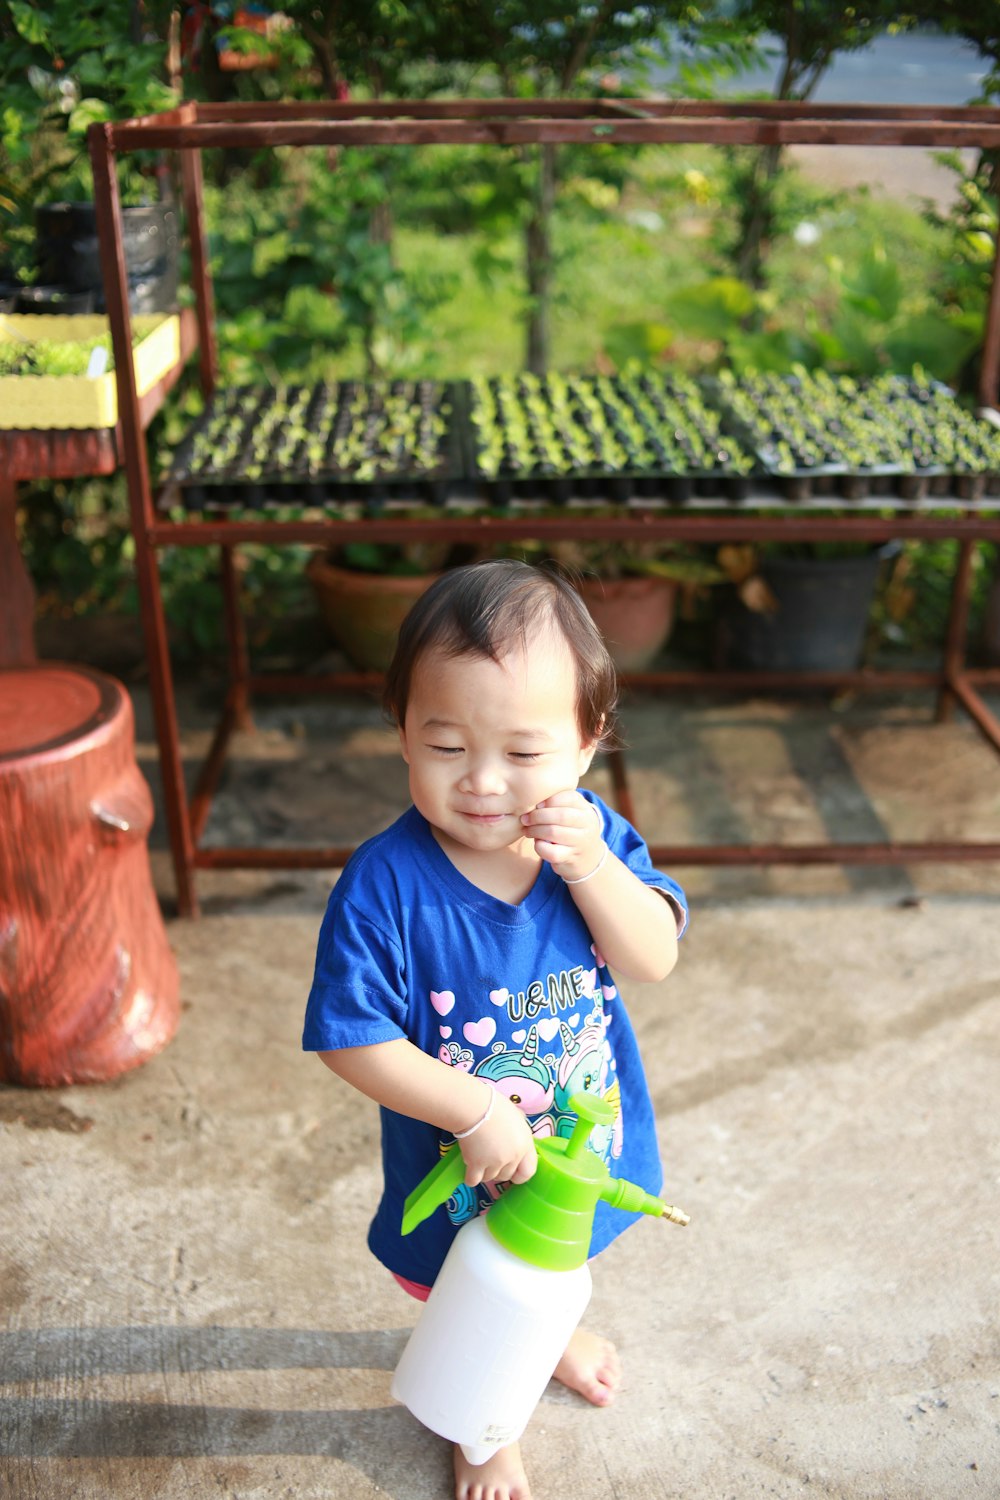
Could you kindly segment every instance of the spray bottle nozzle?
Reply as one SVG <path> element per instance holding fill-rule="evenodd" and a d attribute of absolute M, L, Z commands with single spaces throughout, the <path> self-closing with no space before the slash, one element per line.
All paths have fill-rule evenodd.
<path fill-rule="evenodd" d="M 689 1216 L 681 1209 L 647 1193 L 635 1184 L 622 1179 L 612 1179 L 601 1193 L 600 1197 L 612 1207 L 628 1212 L 639 1212 L 652 1216 L 665 1218 L 670 1222 L 683 1226 L 690 1222 Z"/>
<path fill-rule="evenodd" d="M 627 1180 L 609 1178 L 600 1192 L 600 1198 L 612 1207 L 628 1212 L 640 1212 L 657 1217 L 664 1217 L 682 1226 L 690 1223 L 689 1216 L 682 1210 L 666 1203 Z M 611 1126 L 615 1118 L 615 1111 L 607 1101 L 592 1095 L 582 1093 L 574 1096 L 569 1105 L 577 1115 L 577 1120 L 565 1150 L 565 1156 L 571 1160 L 578 1160 L 588 1148 L 589 1138 L 595 1125 Z"/>

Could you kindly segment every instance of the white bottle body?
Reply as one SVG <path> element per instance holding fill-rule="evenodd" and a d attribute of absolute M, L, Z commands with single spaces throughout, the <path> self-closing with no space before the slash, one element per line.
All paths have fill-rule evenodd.
<path fill-rule="evenodd" d="M 482 1215 L 459 1230 L 392 1380 L 392 1392 L 427 1428 L 461 1445 L 469 1463 L 483 1464 L 496 1450 L 519 1439 L 589 1301 L 593 1282 L 586 1264 L 569 1271 L 550 1271 L 523 1261 L 498 1244 Z"/>

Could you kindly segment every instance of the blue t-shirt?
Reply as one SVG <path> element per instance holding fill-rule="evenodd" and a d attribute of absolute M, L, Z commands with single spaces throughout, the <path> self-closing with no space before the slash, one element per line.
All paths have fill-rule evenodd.
<path fill-rule="evenodd" d="M 582 1089 L 607 1099 L 616 1109 L 615 1123 L 594 1129 L 589 1141 L 614 1176 L 627 1178 L 655 1195 L 663 1183 L 651 1103 L 632 1027 L 611 976 L 564 882 L 546 862 L 526 898 L 514 906 L 481 891 L 454 868 L 419 811 L 411 807 L 398 821 L 355 851 L 331 894 L 320 935 L 303 1036 L 304 1050 L 324 1051 L 406 1038 L 442 1063 L 482 1077 L 522 1108 L 536 1138 L 570 1133 L 569 1099 Z M 436 1127 L 381 1109 L 384 1192 L 369 1232 L 369 1248 L 390 1271 L 421 1284 L 432 1284 L 460 1225 L 480 1212 L 496 1189 L 465 1187 L 410 1235 L 400 1235 L 404 1199 L 435 1164 L 451 1138 Z M 611 850 L 646 884 L 663 890 L 685 923 L 686 901 L 680 886 L 653 868 L 645 844 L 629 823 L 590 792 L 583 793 L 602 817 L 604 837 Z M 590 1254 L 600 1251 L 636 1217 L 599 1203 Z"/>

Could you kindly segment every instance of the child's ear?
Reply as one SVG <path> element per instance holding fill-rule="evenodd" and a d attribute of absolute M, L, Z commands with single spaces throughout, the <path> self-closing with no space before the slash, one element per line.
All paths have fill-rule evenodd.
<path fill-rule="evenodd" d="M 602 716 L 593 739 L 581 745 L 579 766 L 579 773 L 581 777 L 588 770 L 599 748 L 604 731 L 606 721 L 604 716 Z"/>
<path fill-rule="evenodd" d="M 410 764 L 410 759 L 408 752 L 405 730 L 403 724 L 398 724 L 397 729 L 400 745 L 401 753 L 405 763 Z"/>

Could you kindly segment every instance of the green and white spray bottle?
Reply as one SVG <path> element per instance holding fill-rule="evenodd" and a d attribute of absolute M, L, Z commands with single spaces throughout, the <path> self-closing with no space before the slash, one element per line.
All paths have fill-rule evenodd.
<path fill-rule="evenodd" d="M 633 1184 L 613 1177 L 587 1144 L 593 1125 L 613 1123 L 613 1107 L 592 1095 L 578 1094 L 569 1103 L 578 1118 L 571 1137 L 539 1140 L 537 1170 L 528 1182 L 507 1188 L 485 1214 L 465 1224 L 456 1237 L 394 1375 L 391 1393 L 431 1430 L 459 1444 L 469 1462 L 477 1466 L 520 1437 L 589 1300 L 593 1284 L 587 1262 L 594 1214 L 599 1200 L 626 1211 L 641 1212 L 686 1224 L 688 1216 Z M 465 1164 L 456 1144 L 406 1199 L 402 1233 L 409 1233 L 452 1195 L 464 1179 Z"/>

